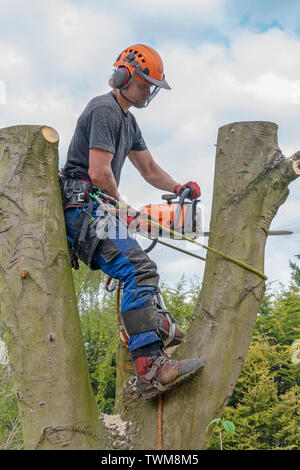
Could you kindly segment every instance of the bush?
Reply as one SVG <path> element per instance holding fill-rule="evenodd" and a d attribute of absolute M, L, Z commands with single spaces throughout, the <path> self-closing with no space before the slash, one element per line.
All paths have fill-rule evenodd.
<path fill-rule="evenodd" d="M 13 385 L 11 372 L 9 366 L 4 366 L 0 364 L 0 450 L 18 450 L 23 448 L 23 439 L 21 426 L 16 399 L 13 389 Z"/>

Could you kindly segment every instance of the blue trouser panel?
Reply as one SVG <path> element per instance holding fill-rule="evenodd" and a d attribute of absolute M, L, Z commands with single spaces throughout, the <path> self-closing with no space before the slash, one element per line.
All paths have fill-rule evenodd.
<path fill-rule="evenodd" d="M 93 258 L 93 262 L 94 268 L 98 266 L 104 273 L 112 277 L 120 280 L 123 284 L 123 294 L 121 302 L 121 312 L 145 308 L 150 297 L 157 293 L 158 289 L 158 276 L 155 263 L 148 257 L 136 241 L 128 235 L 127 231 L 118 230 L 120 225 L 118 219 L 116 219 L 116 225 L 113 229 L 109 228 L 108 234 L 109 240 L 113 241 L 109 247 L 109 252 L 105 253 L 104 249 L 96 249 Z M 67 235 L 68 240 L 73 244 L 80 230 L 79 226 L 75 227 L 79 217 L 82 217 L 82 208 L 70 208 L 65 211 L 65 216 Z M 130 336 L 128 346 L 130 351 L 160 340 L 160 338 L 154 330 L 150 330 Z M 92 217 L 97 218 L 101 215 L 100 207 L 97 211 L 97 203 L 94 203 Z M 122 237 L 119 235 L 122 231 Z M 101 247 L 101 241 L 98 247 Z M 115 253 L 111 252 L 115 249 Z"/>

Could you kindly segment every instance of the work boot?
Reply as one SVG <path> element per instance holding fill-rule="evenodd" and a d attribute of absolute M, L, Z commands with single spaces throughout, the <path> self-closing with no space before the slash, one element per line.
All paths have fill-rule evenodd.
<path fill-rule="evenodd" d="M 164 392 L 186 379 L 191 377 L 205 366 L 199 358 L 188 359 L 180 361 L 172 360 L 167 355 L 161 355 L 159 356 L 138 357 L 136 361 L 135 366 L 137 377 L 137 387 L 144 399 L 149 399 L 157 396 L 160 392 Z"/>

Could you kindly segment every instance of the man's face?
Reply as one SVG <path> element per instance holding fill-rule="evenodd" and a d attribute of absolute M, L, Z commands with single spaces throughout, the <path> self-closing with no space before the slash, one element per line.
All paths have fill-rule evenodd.
<path fill-rule="evenodd" d="M 140 106 L 144 106 L 144 105 L 148 99 L 151 93 L 155 87 L 149 83 L 149 84 L 133 79 L 129 86 L 129 87 L 124 90 L 123 89 L 123 94 L 132 101 L 136 103 Z"/>

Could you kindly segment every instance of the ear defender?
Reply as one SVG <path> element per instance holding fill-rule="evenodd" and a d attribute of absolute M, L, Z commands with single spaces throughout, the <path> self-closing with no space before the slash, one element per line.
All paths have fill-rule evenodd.
<path fill-rule="evenodd" d="M 125 87 L 128 83 L 131 77 L 131 75 L 129 71 L 126 67 L 122 66 L 117 68 L 116 69 L 113 74 L 112 77 L 113 86 L 118 89 Z"/>

